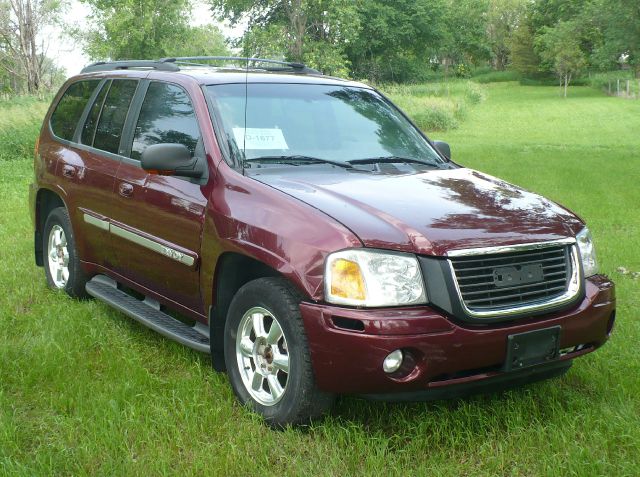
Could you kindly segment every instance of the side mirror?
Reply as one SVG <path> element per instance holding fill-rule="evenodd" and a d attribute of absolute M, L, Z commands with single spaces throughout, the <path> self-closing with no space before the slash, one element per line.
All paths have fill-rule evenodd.
<path fill-rule="evenodd" d="M 433 141 L 434 146 L 436 147 L 438 151 L 448 159 L 451 159 L 451 152 L 449 144 L 443 141 L 441 141 L 435 140 L 437 141 Z"/>
<path fill-rule="evenodd" d="M 174 143 L 162 143 L 148 146 L 142 154 L 141 161 L 142 168 L 149 171 L 154 171 L 159 174 L 164 175 L 173 175 L 185 177 L 196 178 L 202 177 L 205 171 L 206 162 L 203 158 L 191 157 L 191 153 L 185 145 Z"/>

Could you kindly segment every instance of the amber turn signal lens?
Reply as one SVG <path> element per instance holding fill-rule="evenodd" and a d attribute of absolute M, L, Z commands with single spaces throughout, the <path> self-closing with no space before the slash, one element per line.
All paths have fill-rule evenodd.
<path fill-rule="evenodd" d="M 366 296 L 364 281 L 359 265 L 355 262 L 341 258 L 337 258 L 331 265 L 331 295 L 356 300 L 365 300 Z"/>

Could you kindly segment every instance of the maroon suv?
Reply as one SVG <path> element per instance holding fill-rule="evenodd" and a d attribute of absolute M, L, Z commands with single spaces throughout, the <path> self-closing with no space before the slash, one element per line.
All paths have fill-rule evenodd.
<path fill-rule="evenodd" d="M 92 64 L 62 87 L 45 119 L 35 157 L 35 179 L 29 194 L 35 230 L 35 263 L 44 267 L 49 285 L 77 298 L 90 295 L 109 304 L 164 335 L 212 356 L 214 368 L 227 371 L 236 395 L 275 425 L 304 422 L 327 411 L 337 393 L 347 393 L 388 400 L 413 400 L 442 398 L 533 381 L 566 373 L 573 359 L 594 350 L 606 342 L 615 320 L 614 284 L 598 272 L 591 236 L 583 222 L 570 211 L 538 195 L 451 162 L 448 144 L 431 141 L 381 93 L 366 85 L 322 75 L 301 64 L 199 57 Z M 238 66 L 213 67 L 213 61 L 235 61 Z"/>

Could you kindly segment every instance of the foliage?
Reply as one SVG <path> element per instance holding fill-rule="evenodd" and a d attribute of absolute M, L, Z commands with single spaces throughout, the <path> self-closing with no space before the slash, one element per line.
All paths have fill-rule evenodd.
<path fill-rule="evenodd" d="M 594 0 L 589 14 L 594 23 L 600 30 L 602 34 L 602 41 L 595 46 L 593 54 L 594 63 L 603 69 L 609 69 L 620 64 L 621 60 L 633 67 L 636 77 L 640 78 L 640 3 L 636 0 Z"/>
<path fill-rule="evenodd" d="M 541 61 L 534 47 L 534 36 L 528 23 L 523 22 L 515 31 L 511 39 L 511 59 L 513 69 L 521 75 L 526 77 L 539 76 L 539 73 Z"/>
<path fill-rule="evenodd" d="M 80 0 L 91 8 L 88 26 L 74 29 L 73 35 L 83 42 L 85 53 L 94 60 L 145 59 L 171 56 L 214 55 L 227 53 L 224 37 L 218 28 L 213 26 L 193 27 L 189 26 L 189 16 L 191 9 L 190 0 L 177 0 L 169 2 L 165 0 Z"/>
<path fill-rule="evenodd" d="M 444 16 L 445 0 L 399 0 L 392 2 L 380 0 L 368 0 L 358 2 L 361 29 L 360 33 L 347 47 L 347 54 L 353 66 L 352 70 L 355 77 L 368 79 L 374 81 L 388 81 L 405 82 L 415 78 L 420 74 L 420 70 L 428 70 L 433 59 L 433 45 L 440 44 L 445 34 Z"/>
<path fill-rule="evenodd" d="M 555 27 L 544 27 L 541 34 L 538 38 L 536 46 L 539 49 L 541 58 L 549 65 L 551 66 L 564 85 L 564 96 L 567 97 L 567 89 L 568 85 L 571 81 L 572 76 L 576 76 L 587 64 L 587 58 L 580 45 L 579 26 L 575 22 L 569 21 L 559 22 Z"/>
<path fill-rule="evenodd" d="M 523 20 L 526 10 L 526 0 L 489 0 L 489 4 L 487 12 L 487 38 L 489 46 L 491 50 L 491 61 L 494 68 L 498 70 L 504 70 L 508 65 L 510 60 L 512 39 L 514 33 Z"/>
<path fill-rule="evenodd" d="M 42 119 L 48 107 L 48 103 L 37 97 L 24 95 L 20 97 L 0 102 L 0 167 L 6 161 L 22 160 L 33 156 L 35 141 L 40 130 Z"/>
<path fill-rule="evenodd" d="M 445 5 L 444 18 L 444 34 L 442 42 L 434 48 L 438 58 L 445 68 L 462 63 L 477 64 L 490 58 L 491 52 L 487 37 L 486 13 L 488 8 L 488 0 L 447 0 Z"/>
<path fill-rule="evenodd" d="M 25 91 L 30 94 L 37 94 L 56 85 L 60 76 L 60 71 L 46 55 L 48 45 L 42 38 L 44 29 L 57 23 L 65 6 L 64 0 L 0 0 L 0 93 L 19 93 Z"/>
<path fill-rule="evenodd" d="M 229 54 L 229 50 L 224 36 L 218 27 L 214 25 L 202 25 L 204 26 L 188 27 L 184 33 L 178 37 L 175 43 L 166 46 L 166 56 L 174 57 L 177 56 L 224 56 Z"/>
<path fill-rule="evenodd" d="M 252 56 L 257 52 L 264 51 L 271 57 L 278 57 L 297 62 L 303 62 L 328 74 L 347 75 L 349 64 L 344 52 L 345 46 L 353 40 L 359 31 L 359 18 L 357 14 L 357 3 L 350 0 L 263 0 L 259 1 L 237 0 L 209 0 L 212 8 L 215 13 L 235 24 L 244 19 L 248 19 L 248 28 L 244 37 L 238 45 L 242 48 L 246 56 Z"/>
<path fill-rule="evenodd" d="M 466 115 L 468 108 L 485 100 L 486 96 L 483 86 L 467 81 L 450 81 L 446 83 L 437 83 L 406 85 L 382 85 L 382 89 L 405 113 L 409 115 L 420 128 L 427 133 L 434 131 L 444 131 L 457 128 Z"/>
<path fill-rule="evenodd" d="M 506 82 L 513 81 L 517 81 L 521 79 L 521 75 L 517 71 L 513 70 L 505 70 L 503 71 L 490 71 L 486 73 L 475 75 L 472 77 L 473 81 L 482 84 L 487 83 Z"/>

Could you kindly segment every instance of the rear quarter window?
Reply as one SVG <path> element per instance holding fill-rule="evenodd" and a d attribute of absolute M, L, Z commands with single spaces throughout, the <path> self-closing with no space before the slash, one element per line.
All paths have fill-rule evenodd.
<path fill-rule="evenodd" d="M 69 86 L 55 108 L 50 120 L 51 129 L 56 136 L 69 141 L 73 140 L 74 133 L 78 122 L 93 92 L 101 80 L 83 80 L 75 83 Z"/>

